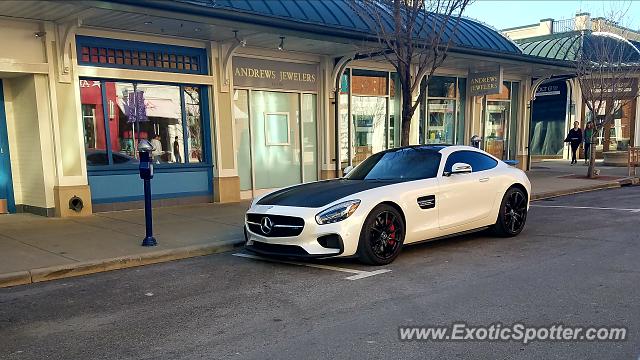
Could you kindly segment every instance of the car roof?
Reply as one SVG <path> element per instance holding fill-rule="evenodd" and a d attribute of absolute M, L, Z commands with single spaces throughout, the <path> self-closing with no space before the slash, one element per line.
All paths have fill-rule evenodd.
<path fill-rule="evenodd" d="M 496 160 L 500 160 L 492 155 L 478 148 L 466 145 L 439 144 L 425 144 L 421 145 L 412 145 L 406 146 L 390 149 L 383 151 L 384 153 L 391 152 L 402 151 L 408 149 L 416 149 L 424 151 L 429 152 L 439 153 L 446 156 L 452 152 L 464 150 L 469 151 L 473 151 L 481 153 L 491 157 Z"/>
<path fill-rule="evenodd" d="M 439 152 L 443 149 L 447 147 L 453 146 L 454 145 L 446 144 L 428 144 L 426 145 L 412 145 L 399 147 L 386 150 L 384 151 L 387 152 L 391 152 L 402 151 L 408 149 L 429 150 L 435 152 Z"/>

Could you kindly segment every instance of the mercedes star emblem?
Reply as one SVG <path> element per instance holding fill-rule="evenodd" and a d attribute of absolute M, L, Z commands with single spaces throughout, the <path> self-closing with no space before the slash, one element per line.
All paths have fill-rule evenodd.
<path fill-rule="evenodd" d="M 263 217 L 261 220 L 261 228 L 262 232 L 266 235 L 270 233 L 272 230 L 274 225 L 272 221 L 269 217 Z"/>

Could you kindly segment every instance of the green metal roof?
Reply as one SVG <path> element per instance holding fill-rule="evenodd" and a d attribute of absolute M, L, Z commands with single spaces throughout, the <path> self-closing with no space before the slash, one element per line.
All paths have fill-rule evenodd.
<path fill-rule="evenodd" d="M 360 41 L 373 39 L 378 32 L 370 26 L 374 21 L 369 17 L 362 0 L 202 0 L 174 0 L 168 1 L 140 0 L 110 0 L 110 2 L 125 3 L 146 7 L 173 11 L 188 12 L 220 19 L 236 21 L 324 35 L 355 39 Z M 453 28 L 453 24 L 447 23 L 443 41 L 448 41 L 450 37 L 455 48 L 466 48 L 506 54 L 521 55 L 521 51 L 516 44 L 496 30 L 475 20 L 462 18 L 457 32 Z M 382 19 L 388 29 L 394 27 L 389 9 L 381 9 Z M 414 36 L 424 38 L 434 30 L 427 26 Z M 443 16 L 427 13 L 423 16 L 436 16 L 435 21 L 443 21 Z M 431 18 L 427 23 L 432 24 Z"/>
<path fill-rule="evenodd" d="M 617 48 L 621 46 L 621 58 L 626 62 L 640 62 L 640 52 L 639 48 L 629 41 L 619 36 L 613 34 L 587 31 L 587 32 L 574 31 L 541 36 L 516 40 L 524 54 L 558 60 L 562 60 L 575 61 L 581 56 L 596 58 L 595 49 Z M 603 47 L 604 44 L 609 47 Z"/>

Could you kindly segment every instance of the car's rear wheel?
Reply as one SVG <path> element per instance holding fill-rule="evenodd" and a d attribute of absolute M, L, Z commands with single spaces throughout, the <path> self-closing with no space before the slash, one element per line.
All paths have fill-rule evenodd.
<path fill-rule="evenodd" d="M 523 190 L 517 187 L 510 187 L 503 197 L 499 211 L 497 220 L 493 228 L 495 234 L 502 237 L 510 237 L 518 235 L 523 229 L 526 222 L 527 212 L 527 197 Z"/>
<path fill-rule="evenodd" d="M 358 248 L 358 257 L 362 262 L 373 265 L 383 265 L 391 263 L 398 255 L 403 244 L 405 233 L 405 225 L 401 215 L 394 207 L 384 204 L 380 204 L 373 209 L 367 217 L 363 225 L 360 236 Z"/>

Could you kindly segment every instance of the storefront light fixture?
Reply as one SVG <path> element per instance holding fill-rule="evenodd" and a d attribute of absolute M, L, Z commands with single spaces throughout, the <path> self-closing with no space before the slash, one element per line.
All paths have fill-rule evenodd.
<path fill-rule="evenodd" d="M 240 39 L 238 36 L 238 30 L 233 30 L 234 36 L 235 41 L 240 44 L 241 47 L 245 47 L 247 42 L 246 43 L 246 39 Z"/>
<path fill-rule="evenodd" d="M 280 36 L 280 42 L 278 46 L 278 50 L 281 51 L 285 50 L 284 49 L 284 41 L 285 37 L 284 36 Z"/>

